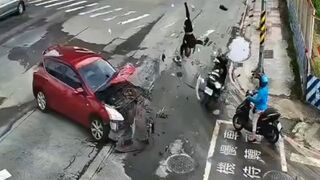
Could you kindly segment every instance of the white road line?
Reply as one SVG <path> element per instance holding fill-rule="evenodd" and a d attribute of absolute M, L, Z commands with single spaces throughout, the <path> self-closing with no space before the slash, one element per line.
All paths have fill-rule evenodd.
<path fill-rule="evenodd" d="M 69 9 L 64 12 L 68 12 L 66 13 L 71 12 L 85 8 L 85 6 L 79 6 L 81 7 L 72 8 L 74 9 Z"/>
<path fill-rule="evenodd" d="M 91 7 L 99 4 L 97 3 L 94 3 L 86 5 L 86 7 Z"/>
<path fill-rule="evenodd" d="M 78 5 L 88 2 L 86 1 L 81 1 L 77 2 L 70 4 L 69 5 L 58 8 L 57 9 L 59 10 L 64 9 Z"/>
<path fill-rule="evenodd" d="M 90 16 L 91 18 L 99 16 L 108 14 L 114 12 L 122 10 L 122 8 L 116 8 L 118 9 L 114 9 L 109 11 L 104 12 L 91 15 Z"/>
<path fill-rule="evenodd" d="M 116 18 L 117 17 L 119 16 L 114 16 L 109 18 L 103 19 L 103 20 L 107 22 L 112 20 Z"/>
<path fill-rule="evenodd" d="M 108 5 L 107 5 L 99 8 L 94 9 L 84 12 L 79 13 L 79 15 L 83 15 L 98 11 L 104 9 L 111 7 Z"/>
<path fill-rule="evenodd" d="M 47 8 L 52 7 L 64 4 L 75 1 L 76 0 L 69 0 L 65 1 L 59 2 L 53 4 L 47 5 L 44 7 Z"/>
<path fill-rule="evenodd" d="M 129 23 L 142 19 L 149 16 L 151 14 L 145 14 L 143 15 L 132 19 L 126 20 L 128 21 L 119 22 L 117 23 L 123 25 Z"/>
<path fill-rule="evenodd" d="M 133 28 L 134 29 L 136 29 L 146 26 L 146 24 L 142 25 L 140 25 Z"/>
<path fill-rule="evenodd" d="M 307 165 L 318 167 L 320 167 L 320 160 L 312 157 L 305 156 L 299 155 L 295 153 L 291 153 L 290 160 L 291 161 Z"/>
<path fill-rule="evenodd" d="M 203 180 L 208 180 L 209 178 L 212 164 L 210 159 L 208 158 L 212 158 L 212 157 L 214 153 L 215 148 L 218 135 L 221 123 L 232 124 L 232 123 L 228 121 L 218 120 L 217 119 L 213 132 L 212 136 L 208 153 L 207 158 L 205 170 L 205 172 L 203 176 Z"/>
<path fill-rule="evenodd" d="M 135 11 L 130 11 L 126 13 L 121 16 L 126 16 L 137 12 Z"/>
<path fill-rule="evenodd" d="M 12 175 L 5 169 L 4 169 L 0 171 L 0 180 L 6 180 L 6 179 L 11 177 Z"/>
<path fill-rule="evenodd" d="M 38 6 L 47 4 L 58 1 L 60 0 L 50 0 L 48 1 L 42 2 L 34 5 Z"/>
<path fill-rule="evenodd" d="M 284 142 L 282 137 L 280 135 L 279 139 L 278 143 L 279 143 L 280 154 L 281 162 L 281 167 L 283 172 L 287 172 L 287 164 L 285 155 Z"/>
<path fill-rule="evenodd" d="M 32 4 L 37 3 L 42 1 L 44 0 L 36 0 L 28 2 L 28 4 Z"/>
<path fill-rule="evenodd" d="M 123 17 L 137 12 L 135 11 L 130 11 L 120 16 L 121 17 Z M 108 22 L 109 21 L 113 20 L 119 16 L 114 16 L 109 18 L 104 19 L 104 21 Z M 144 25 L 143 24 L 143 26 L 144 26 Z"/>

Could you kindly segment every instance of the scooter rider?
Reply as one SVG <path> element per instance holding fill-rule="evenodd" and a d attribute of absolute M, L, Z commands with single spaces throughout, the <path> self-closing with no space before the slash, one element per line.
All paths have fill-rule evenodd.
<path fill-rule="evenodd" d="M 258 74 L 257 77 L 259 80 L 259 88 L 257 94 L 256 94 L 253 96 L 248 97 L 250 102 L 252 102 L 255 106 L 255 108 L 250 110 L 251 115 L 253 115 L 249 117 L 252 117 L 252 135 L 250 139 L 249 138 L 249 142 L 255 142 L 256 140 L 256 135 L 257 123 L 260 116 L 268 107 L 268 96 L 269 92 L 268 81 L 268 77 L 264 74 Z"/>
<path fill-rule="evenodd" d="M 196 39 L 196 38 L 193 33 L 193 29 L 192 22 L 190 18 L 190 15 L 186 1 L 184 4 L 185 5 L 186 13 L 186 19 L 184 23 L 184 27 L 185 35 L 184 35 L 182 44 L 180 48 L 180 54 L 182 58 L 185 50 L 186 52 L 187 48 L 189 48 L 194 50 L 197 43 L 203 45 L 203 41 Z"/>

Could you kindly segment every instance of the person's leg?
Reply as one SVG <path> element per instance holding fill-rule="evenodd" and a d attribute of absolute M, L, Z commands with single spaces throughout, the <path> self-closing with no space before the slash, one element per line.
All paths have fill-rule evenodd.
<path fill-rule="evenodd" d="M 261 114 L 261 112 L 256 110 L 253 114 L 252 121 L 252 135 L 251 139 L 248 140 L 251 142 L 255 142 L 256 140 L 256 133 L 258 120 Z"/>
<path fill-rule="evenodd" d="M 181 59 L 184 55 L 184 53 L 186 46 L 186 45 L 187 44 L 183 43 L 182 44 L 180 47 L 180 53 Z"/>

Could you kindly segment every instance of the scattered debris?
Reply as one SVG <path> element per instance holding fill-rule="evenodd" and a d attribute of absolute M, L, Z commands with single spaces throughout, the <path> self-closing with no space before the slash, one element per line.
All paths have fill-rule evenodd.
<path fill-rule="evenodd" d="M 214 116 L 215 114 L 216 116 L 220 114 L 220 110 L 216 109 L 218 110 L 214 110 L 213 112 Z"/>
<path fill-rule="evenodd" d="M 162 108 L 162 109 L 157 112 L 156 117 L 159 118 L 165 119 L 168 118 L 168 114 L 165 113 L 165 107 Z"/>
<path fill-rule="evenodd" d="M 229 9 L 224 6 L 225 5 L 220 5 L 219 8 L 224 11 L 227 11 Z"/>
<path fill-rule="evenodd" d="M 206 46 L 209 41 L 209 38 L 207 36 L 204 41 L 204 46 Z"/>
<path fill-rule="evenodd" d="M 161 58 L 164 63 L 165 58 L 166 58 L 165 54 L 162 54 Z"/>
<path fill-rule="evenodd" d="M 195 7 L 192 3 L 191 5 L 192 11 L 195 11 Z"/>
<path fill-rule="evenodd" d="M 178 72 L 176 73 L 177 77 L 182 77 L 183 76 L 182 72 Z"/>

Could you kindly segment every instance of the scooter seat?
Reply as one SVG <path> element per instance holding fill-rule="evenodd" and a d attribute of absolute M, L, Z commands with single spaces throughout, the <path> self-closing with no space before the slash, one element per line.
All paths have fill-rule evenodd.
<path fill-rule="evenodd" d="M 261 114 L 260 119 L 262 121 L 263 121 L 267 120 L 272 122 L 280 117 L 281 114 L 274 108 L 270 107 L 268 109 Z"/>

